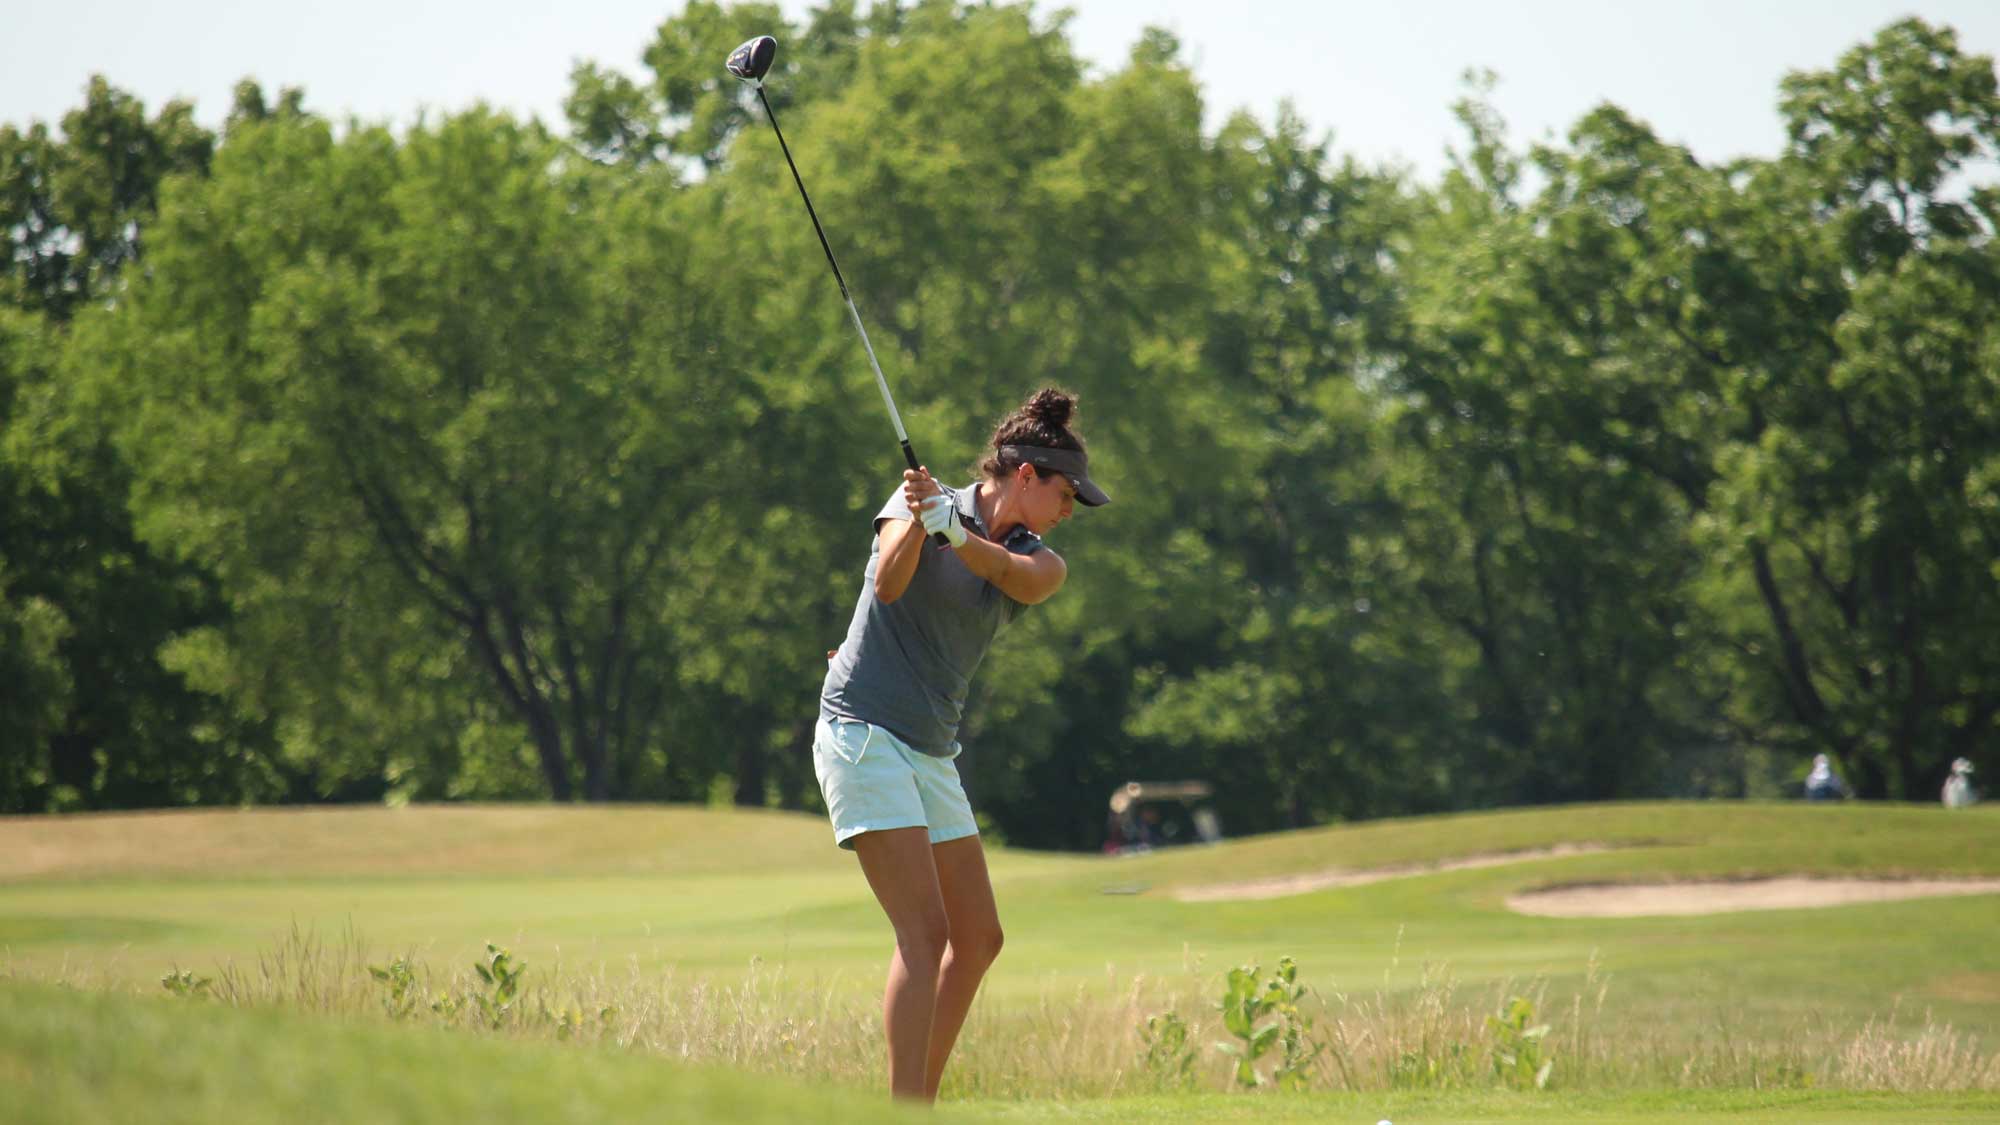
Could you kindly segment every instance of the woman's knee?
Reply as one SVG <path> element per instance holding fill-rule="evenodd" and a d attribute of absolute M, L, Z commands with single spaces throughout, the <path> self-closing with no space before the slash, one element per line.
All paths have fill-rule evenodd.
<path fill-rule="evenodd" d="M 940 962 L 952 936 L 948 918 L 942 909 L 925 911 L 895 927 L 897 943 L 906 964 L 920 963 L 934 965 Z"/>
<path fill-rule="evenodd" d="M 954 958 L 988 966 L 997 958 L 1004 943 L 1004 932 L 996 920 L 989 925 L 967 926 L 952 931 L 950 938 Z"/>

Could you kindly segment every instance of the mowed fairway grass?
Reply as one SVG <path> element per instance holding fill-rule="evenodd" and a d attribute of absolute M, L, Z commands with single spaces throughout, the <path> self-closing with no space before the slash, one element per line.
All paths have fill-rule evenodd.
<path fill-rule="evenodd" d="M 637 1119 L 635 1107 L 667 1099 L 693 1116 L 789 1115 L 827 1089 L 715 1069 L 679 1070 L 652 1054 L 222 1005 L 167 996 L 158 981 L 171 968 L 212 975 L 253 964 L 300 932 L 361 947 L 372 964 L 397 956 L 462 971 L 494 941 L 528 964 L 528 978 L 599 974 L 725 989 L 760 973 L 843 1011 L 865 1013 L 879 991 L 891 937 L 850 855 L 832 848 L 822 819 L 785 813 L 637 807 L 453 806 L 169 813 L 0 819 L 0 1080 L 43 1092 L 0 1109 L 0 1118 L 39 1120 L 64 1098 L 115 1097 L 122 1083 L 159 1085 L 139 1102 L 153 1119 L 196 1119 L 206 1097 L 225 1096 L 252 1120 L 386 1118 L 379 1102 L 404 1082 L 405 1120 L 436 1120 L 465 1111 L 496 1119 Z M 1728 1050 L 1817 1030 L 1836 1039 L 1876 1021 L 1900 1028 L 1943 1023 L 1990 1059 L 2000 1039 L 2000 895 L 1686 917 L 1554 920 L 1509 912 L 1508 895 L 1546 885 L 1795 875 L 2000 877 L 2000 808 L 1691 803 L 1605 805 L 1382 821 L 1118 859 L 990 850 L 1007 943 L 966 1035 L 968 1074 L 1005 1039 L 1041 1036 L 1063 1051 L 1062 1029 L 1094 1009 L 1123 1024 L 1151 1005 L 1171 1006 L 1200 1027 L 1198 1069 L 1219 1074 L 1212 1005 L 1226 967 L 1292 956 L 1316 992 L 1390 1007 L 1448 981 L 1473 1006 L 1518 991 L 1543 995 L 1562 1087 L 1565 1048 L 1585 1022 L 1596 1051 Z M 973 1116 L 1212 1120 L 1684 1120 L 2000 1119 L 1996 1093 L 1614 1089 L 1419 1091 L 1246 1098 L 1207 1093 L 1039 1100 L 1029 1080 L 948 1092 Z M 495 1096 L 520 1114 L 424 1093 L 430 1078 L 470 1066 L 584 1090 L 559 1106 Z M 257 1065 L 228 1078 L 203 1077 L 214 1056 L 282 1052 L 343 1093 L 301 1103 L 260 1095 Z M 1262 900 L 1185 902 L 1176 891 L 1246 880 L 1384 868 L 1405 872 L 1377 882 Z M 133 1061 L 145 1036 L 213 1045 L 171 1074 Z M 829 1118 L 880 1106 L 850 1089 L 825 1102 Z M 1428 863 L 1518 853 L 1514 863 L 1428 872 Z M 1599 849 L 1539 859 L 1532 852 L 1564 844 Z M 1131 1066 L 1131 1042 L 1105 1045 Z"/>

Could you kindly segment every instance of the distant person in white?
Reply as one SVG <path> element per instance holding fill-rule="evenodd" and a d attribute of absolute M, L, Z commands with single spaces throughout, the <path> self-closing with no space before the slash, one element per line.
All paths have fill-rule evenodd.
<path fill-rule="evenodd" d="M 1971 775 L 1974 771 L 1972 763 L 1966 758 L 1960 757 L 1952 762 L 1951 772 L 1942 789 L 1941 802 L 1947 808 L 1962 808 L 1970 806 L 1978 800 L 1978 796 L 1971 783 Z"/>
<path fill-rule="evenodd" d="M 1848 786 L 1833 772 L 1828 755 L 1821 753 L 1814 756 L 1812 767 L 1804 783 L 1805 798 L 1809 801 L 1838 800 L 1849 796 Z"/>

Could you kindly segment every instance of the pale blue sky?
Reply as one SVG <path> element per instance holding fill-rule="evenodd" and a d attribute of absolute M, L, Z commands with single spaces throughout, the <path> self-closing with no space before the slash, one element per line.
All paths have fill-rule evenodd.
<path fill-rule="evenodd" d="M 2000 3 L 1995 0 L 1654 0 L 1644 4 L 1607 0 L 1404 0 L 1400 3 L 1287 0 L 1079 0 L 1069 29 L 1080 54 L 1102 69 L 1115 68 L 1146 24 L 1166 26 L 1180 37 L 1209 98 L 1211 121 L 1239 106 L 1269 120 L 1281 98 L 1290 97 L 1317 131 L 1332 131 L 1336 149 L 1370 162 L 1399 161 L 1429 179 L 1460 137 L 1448 111 L 1467 67 L 1489 67 L 1501 77 L 1495 100 L 1518 141 L 1560 133 L 1598 101 L 1616 102 L 1708 160 L 1774 153 L 1783 139 L 1775 110 L 1777 81 L 1789 69 L 1829 67 L 1839 53 L 1905 13 L 1954 26 L 1966 52 L 2000 55 Z M 303 3 L 257 0 L 0 0 L 0 122 L 53 121 L 78 102 L 89 74 L 100 71 L 153 106 L 174 95 L 192 97 L 203 122 L 218 125 L 236 80 L 252 75 L 266 86 L 303 85 L 310 108 L 405 124 L 423 107 L 450 111 L 480 100 L 557 124 L 572 62 L 585 58 L 639 75 L 638 55 L 677 0 L 349 0 Z M 794 18 L 811 5 L 782 0 Z M 717 44 L 717 67 L 732 44 Z"/>

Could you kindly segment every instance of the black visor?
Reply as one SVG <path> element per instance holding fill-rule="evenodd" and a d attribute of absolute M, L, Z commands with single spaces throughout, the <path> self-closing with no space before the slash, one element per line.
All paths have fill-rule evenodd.
<path fill-rule="evenodd" d="M 1100 506 L 1109 502 L 1109 496 L 1089 478 L 1087 470 L 1088 456 L 1082 451 L 1033 446 L 1007 445 L 997 448 L 1002 457 L 1011 457 L 1025 464 L 1058 472 L 1065 476 L 1076 489 L 1077 499 L 1086 506 Z"/>

